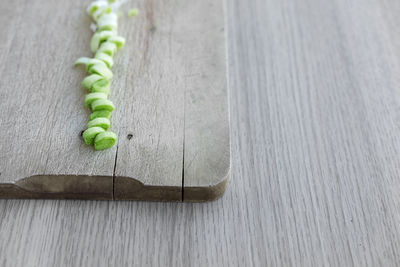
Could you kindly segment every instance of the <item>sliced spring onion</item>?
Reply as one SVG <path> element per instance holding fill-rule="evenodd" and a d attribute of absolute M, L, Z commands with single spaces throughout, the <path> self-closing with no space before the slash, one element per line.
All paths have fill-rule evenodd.
<path fill-rule="evenodd" d="M 102 61 L 106 64 L 108 68 L 111 68 L 113 66 L 114 62 L 112 57 L 107 54 L 106 54 L 102 52 L 99 52 L 95 54 L 95 58 Z"/>
<path fill-rule="evenodd" d="M 98 23 L 97 23 L 99 32 L 100 31 L 112 31 L 117 29 L 118 28 L 117 15 L 114 13 L 109 13 L 111 14 L 106 14 L 102 16 L 98 19 Z"/>
<path fill-rule="evenodd" d="M 84 65 L 87 66 L 87 65 L 91 59 L 92 58 L 83 57 L 79 58 L 79 59 L 75 61 L 74 66 L 80 65 Z"/>
<path fill-rule="evenodd" d="M 100 133 L 105 132 L 105 130 L 103 128 L 99 127 L 91 127 L 93 128 L 89 128 L 83 132 L 82 136 L 86 144 L 89 145 L 93 144 L 96 136 Z"/>
<path fill-rule="evenodd" d="M 112 11 L 111 7 L 100 7 L 94 12 L 93 12 L 92 16 L 95 21 L 98 21 L 104 14 L 108 14 L 112 12 Z"/>
<path fill-rule="evenodd" d="M 100 35 L 97 31 L 92 37 L 90 45 L 91 45 L 91 50 L 93 53 L 96 52 L 100 44 Z"/>
<path fill-rule="evenodd" d="M 100 24 L 98 24 L 98 31 L 107 31 L 116 30 L 118 26 L 116 22 L 105 21 L 104 23 Z"/>
<path fill-rule="evenodd" d="M 97 10 L 92 13 L 92 16 L 95 21 L 97 21 L 105 12 L 107 8 L 99 7 Z"/>
<path fill-rule="evenodd" d="M 110 37 L 107 41 L 115 44 L 117 48 L 117 50 L 118 50 L 122 49 L 125 44 L 125 38 L 124 38 L 120 36 L 114 36 Z"/>
<path fill-rule="evenodd" d="M 90 91 L 93 85 L 93 84 L 102 79 L 104 79 L 105 78 L 97 74 L 93 74 L 88 76 L 82 81 L 82 86 Z"/>
<path fill-rule="evenodd" d="M 93 74 L 97 74 L 102 76 L 107 79 L 111 79 L 113 76 L 113 74 L 111 70 L 107 68 L 107 66 L 102 61 L 102 64 L 94 64 L 89 70 L 89 72 Z"/>
<path fill-rule="evenodd" d="M 133 17 L 138 15 L 139 10 L 136 8 L 132 8 L 134 9 L 130 9 L 128 12 L 128 16 Z"/>
<path fill-rule="evenodd" d="M 98 65 L 102 65 L 107 68 L 109 67 L 101 60 L 94 58 L 90 60 L 87 65 L 87 70 L 90 74 L 92 72 L 91 70 L 93 66 L 100 64 Z"/>
<path fill-rule="evenodd" d="M 116 32 L 114 31 L 100 31 L 102 32 L 98 32 L 100 37 L 100 40 L 103 41 L 104 41 L 111 37 L 116 35 Z"/>
<path fill-rule="evenodd" d="M 96 52 L 99 47 L 101 43 L 101 42 L 105 41 L 116 34 L 112 31 L 99 31 L 101 32 L 97 32 L 92 36 L 91 43 L 91 50 L 94 54 Z"/>
<path fill-rule="evenodd" d="M 108 80 L 104 78 L 104 79 L 99 80 L 94 83 L 93 84 L 90 90 L 92 92 L 99 92 L 104 93 L 108 95 L 110 92 L 110 84 L 109 80 Z"/>
<path fill-rule="evenodd" d="M 103 1 L 95 1 L 93 2 L 88 6 L 87 11 L 88 14 L 91 15 L 100 8 L 107 8 L 108 5 L 107 2 Z"/>
<path fill-rule="evenodd" d="M 111 21 L 117 21 L 118 17 L 116 13 L 108 13 L 110 14 L 105 14 L 98 20 Z M 101 21 L 97 22 L 100 23 L 100 22 Z"/>
<path fill-rule="evenodd" d="M 108 54 L 109 56 L 113 56 L 114 54 L 117 50 L 117 45 L 115 43 L 106 41 L 107 42 L 103 42 L 98 49 L 97 52 Z"/>
<path fill-rule="evenodd" d="M 105 118 L 109 119 L 111 118 L 111 114 L 112 114 L 110 111 L 106 110 L 100 110 L 98 111 L 94 111 L 90 116 L 90 120 L 92 120 L 98 118 Z"/>
<path fill-rule="evenodd" d="M 81 57 L 83 58 L 79 58 L 74 64 L 75 66 L 80 65 L 86 65 L 86 68 L 89 73 L 91 72 L 90 70 L 93 66 L 97 64 L 104 65 L 106 67 L 110 67 L 104 61 L 96 58 L 91 58 Z"/>
<path fill-rule="evenodd" d="M 113 146 L 114 146 L 118 139 L 116 134 L 110 131 L 106 131 L 108 132 L 103 132 L 98 134 L 95 139 L 94 142 L 94 146 L 95 150 L 102 150 L 110 148 Z"/>
<path fill-rule="evenodd" d="M 93 102 L 99 99 L 107 99 L 107 94 L 99 92 L 94 92 L 96 93 L 90 93 L 85 96 L 85 105 L 86 107 L 90 107 L 92 103 Z"/>
<path fill-rule="evenodd" d="M 103 110 L 112 111 L 116 108 L 115 107 L 111 100 L 105 99 L 101 99 L 94 101 L 91 105 L 92 111 L 96 111 Z"/>
<path fill-rule="evenodd" d="M 104 130 L 108 130 L 110 127 L 110 120 L 106 118 L 100 117 L 98 118 L 96 118 L 88 122 L 88 123 L 87 127 L 89 128 L 96 127 L 100 127 L 104 129 Z"/>

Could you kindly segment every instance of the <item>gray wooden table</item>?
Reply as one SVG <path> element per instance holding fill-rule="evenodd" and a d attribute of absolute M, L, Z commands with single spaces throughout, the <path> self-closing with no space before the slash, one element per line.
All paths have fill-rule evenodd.
<path fill-rule="evenodd" d="M 230 98 L 232 149 L 232 181 L 225 196 L 216 202 L 201 204 L 87 201 L 0 200 L 0 266 L 400 266 L 400 48 L 400 2 L 395 0 L 302 0 L 259 0 L 249 1 L 233 0 L 227 2 Z"/>

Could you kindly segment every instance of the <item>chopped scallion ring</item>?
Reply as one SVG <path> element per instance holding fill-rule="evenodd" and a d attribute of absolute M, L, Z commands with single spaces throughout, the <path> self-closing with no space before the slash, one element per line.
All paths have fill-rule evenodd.
<path fill-rule="evenodd" d="M 110 111 L 106 110 L 100 110 L 98 111 L 94 111 L 90 116 L 90 120 L 92 120 L 98 118 L 105 118 L 109 119 L 111 118 L 111 114 L 112 114 Z"/>
<path fill-rule="evenodd" d="M 97 74 L 107 79 L 111 79 L 113 76 L 113 74 L 110 69 L 108 69 L 104 62 L 100 61 L 103 63 L 101 64 L 94 64 L 88 71 L 93 74 Z"/>
<path fill-rule="evenodd" d="M 95 101 L 91 104 L 92 111 L 96 111 L 103 110 L 112 111 L 116 108 L 115 107 L 111 100 L 105 99 L 99 99 Z"/>
<path fill-rule="evenodd" d="M 110 127 L 110 120 L 106 118 L 100 117 L 98 118 L 96 118 L 88 122 L 88 123 L 87 127 L 89 128 L 96 127 L 100 127 L 104 129 L 104 130 L 108 130 Z"/>
<path fill-rule="evenodd" d="M 94 92 L 96 93 L 90 93 L 85 96 L 85 106 L 87 107 L 91 107 L 92 102 L 93 102 L 100 99 L 107 99 L 107 94 L 98 92 Z"/>
<path fill-rule="evenodd" d="M 98 134 L 95 138 L 94 142 L 94 146 L 95 150 L 102 150 L 110 148 L 113 146 L 114 146 L 118 139 L 116 134 L 110 131 L 106 131 L 108 132 L 103 132 Z"/>
<path fill-rule="evenodd" d="M 115 35 L 115 32 L 111 31 L 99 31 L 101 32 L 97 32 L 92 36 L 91 43 L 91 50 L 94 54 L 96 52 L 99 47 L 101 43 L 107 40 L 111 37 Z"/>
<path fill-rule="evenodd" d="M 93 128 L 89 128 L 83 132 L 82 136 L 84 140 L 87 145 L 91 145 L 94 144 L 95 137 L 100 133 L 105 132 L 105 131 L 103 128 L 99 127 L 91 127 Z"/>
<path fill-rule="evenodd" d="M 100 7 L 95 11 L 93 12 L 92 16 L 95 21 L 98 21 L 104 14 L 108 14 L 112 12 L 112 9 L 109 7 Z"/>
<path fill-rule="evenodd" d="M 112 57 L 117 50 L 117 45 L 115 43 L 106 41 L 107 42 L 103 42 L 98 49 L 97 52 L 104 53 Z"/>
<path fill-rule="evenodd" d="M 117 16 L 115 18 L 109 15 L 113 15 L 113 13 L 109 14 L 108 14 L 101 16 L 98 20 L 98 27 L 99 31 L 112 31 L 118 29 Z"/>
<path fill-rule="evenodd" d="M 104 79 L 99 80 L 94 83 L 93 84 L 90 90 L 92 92 L 99 92 L 104 93 L 108 95 L 110 92 L 110 81 L 104 78 Z"/>
<path fill-rule="evenodd" d="M 138 15 L 139 10 L 136 8 L 132 8 L 134 9 L 130 9 L 128 12 L 128 16 L 133 17 Z"/>
<path fill-rule="evenodd" d="M 93 2 L 88 6 L 87 11 L 89 15 L 93 15 L 95 11 L 96 11 L 102 8 L 107 8 L 108 5 L 107 2 L 103 1 L 95 1 Z"/>
<path fill-rule="evenodd" d="M 102 61 L 106 64 L 108 68 L 111 68 L 113 66 L 114 62 L 112 57 L 107 54 L 106 54 L 102 52 L 98 52 L 95 54 L 95 58 Z"/>
<path fill-rule="evenodd" d="M 89 62 L 90 62 L 91 58 L 83 57 L 79 58 L 79 59 L 75 61 L 74 66 L 81 65 L 85 65 L 86 67 Z"/>
<path fill-rule="evenodd" d="M 94 54 L 96 52 L 100 44 L 100 36 L 97 31 L 92 37 L 91 42 L 91 50 Z"/>
<path fill-rule="evenodd" d="M 90 74 L 91 72 L 91 68 L 96 65 L 98 64 L 102 65 L 107 68 L 109 67 L 105 64 L 105 62 L 104 61 L 94 58 L 92 60 L 91 58 L 87 65 L 87 70 Z"/>
<path fill-rule="evenodd" d="M 93 74 L 91 75 L 86 77 L 82 82 L 82 86 L 90 91 L 93 85 L 93 84 L 100 80 L 104 79 L 105 78 L 97 74 Z"/>
<path fill-rule="evenodd" d="M 116 45 L 118 50 L 122 49 L 125 44 L 125 38 L 124 38 L 120 36 L 113 36 L 111 37 L 106 41 L 116 44 L 114 45 Z"/>

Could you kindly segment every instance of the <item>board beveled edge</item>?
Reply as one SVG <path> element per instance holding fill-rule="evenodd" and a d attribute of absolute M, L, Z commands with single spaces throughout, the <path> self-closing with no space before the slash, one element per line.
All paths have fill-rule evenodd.
<path fill-rule="evenodd" d="M 225 193 L 227 188 L 228 188 L 229 182 L 231 178 L 231 171 L 230 166 L 225 176 L 221 179 L 218 180 L 221 181 L 214 185 L 206 186 L 187 186 L 183 187 L 183 192 L 182 196 L 183 202 L 208 202 L 216 200 L 222 197 Z"/>
<path fill-rule="evenodd" d="M 63 175 L 34 175 L 34 176 L 23 178 L 13 183 L 0 184 L 0 199 L 71 199 L 94 200 L 113 200 L 112 185 L 112 177 L 104 176 Z M 52 181 L 49 183 L 46 181 Z"/>
<path fill-rule="evenodd" d="M 222 197 L 226 191 L 227 187 L 228 187 L 231 176 L 230 173 L 230 169 L 228 173 L 226 176 L 222 181 L 217 184 L 212 186 L 184 187 L 183 190 L 183 202 L 207 202 L 214 201 Z"/>
<path fill-rule="evenodd" d="M 157 201 L 182 202 L 182 186 L 160 186 L 146 185 L 138 180 L 131 177 L 124 177 L 118 176 L 114 178 L 114 200 L 136 200 L 153 201 Z"/>
<path fill-rule="evenodd" d="M 184 187 L 170 186 L 160 186 L 146 185 L 136 179 L 129 177 L 114 177 L 114 200 L 137 200 L 152 201 L 175 202 L 207 202 L 216 200 L 222 197 L 228 186 L 230 179 L 230 168 L 226 175 L 217 184 L 210 186 Z"/>
<path fill-rule="evenodd" d="M 230 168 L 226 175 L 216 185 L 210 186 L 185 187 L 177 186 L 159 186 L 147 185 L 133 178 L 129 177 L 98 176 L 72 175 L 36 175 L 20 179 L 14 183 L 10 183 L 0 184 L 0 199 L 71 199 L 94 200 L 130 200 L 151 201 L 174 202 L 207 202 L 219 199 L 225 192 L 229 183 L 230 177 Z"/>

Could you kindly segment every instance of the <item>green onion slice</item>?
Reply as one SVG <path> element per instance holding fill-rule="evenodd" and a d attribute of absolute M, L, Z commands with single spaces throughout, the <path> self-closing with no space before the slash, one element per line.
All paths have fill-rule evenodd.
<path fill-rule="evenodd" d="M 90 91 L 93 85 L 93 84 L 100 80 L 104 79 L 105 78 L 97 74 L 93 74 L 88 76 L 82 81 L 82 85 L 83 87 L 89 89 Z"/>
<path fill-rule="evenodd" d="M 118 17 L 117 14 L 113 13 L 109 13 L 111 14 L 105 14 L 100 17 L 97 22 L 99 32 L 100 31 L 111 31 L 116 30 L 118 26 L 118 22 L 117 21 Z"/>
<path fill-rule="evenodd" d="M 96 127 L 100 127 L 104 129 L 104 130 L 108 130 L 110 127 L 110 120 L 106 118 L 102 117 L 98 117 L 100 118 L 96 118 L 88 122 L 88 128 Z"/>
<path fill-rule="evenodd" d="M 128 16 L 129 16 L 133 17 L 138 15 L 139 10 L 136 8 L 132 8 L 134 9 L 130 9 L 128 12 Z"/>
<path fill-rule="evenodd" d="M 107 41 L 113 43 L 117 46 L 117 50 L 119 50 L 123 48 L 125 44 L 125 38 L 124 38 L 120 36 L 114 36 L 110 37 Z"/>
<path fill-rule="evenodd" d="M 111 79 L 113 76 L 113 74 L 110 69 L 109 70 L 103 61 L 102 64 L 94 64 L 89 70 L 89 72 L 93 74 L 97 74 L 101 76 L 102 76 L 107 79 Z"/>
<path fill-rule="evenodd" d="M 75 61 L 74 66 L 80 65 L 84 65 L 87 66 L 87 65 L 91 59 L 92 58 L 83 57 L 79 58 L 79 59 Z"/>
<path fill-rule="evenodd" d="M 111 118 L 111 114 L 112 114 L 110 111 L 106 110 L 100 110 L 98 111 L 94 111 L 90 116 L 90 120 L 92 120 L 98 118 L 105 118 L 109 119 Z"/>
<path fill-rule="evenodd" d="M 110 81 L 104 78 L 100 80 L 99 80 L 93 84 L 90 90 L 92 92 L 99 92 L 104 93 L 108 95 L 110 92 Z"/>
<path fill-rule="evenodd" d="M 94 54 L 96 52 L 100 44 L 100 34 L 96 32 L 93 36 L 92 35 L 90 46 L 91 46 L 91 50 Z"/>
<path fill-rule="evenodd" d="M 106 54 L 102 52 L 97 52 L 95 55 L 95 59 L 101 60 L 102 61 L 106 64 L 108 68 L 111 68 L 114 64 L 113 58 L 107 54 Z"/>
<path fill-rule="evenodd" d="M 98 64 L 103 65 L 103 66 L 108 68 L 108 66 L 101 60 L 94 58 L 92 60 L 91 58 L 87 65 L 87 70 L 90 74 L 91 72 L 92 67 Z"/>
<path fill-rule="evenodd" d="M 91 43 L 91 50 L 94 54 L 96 52 L 99 47 L 101 43 L 107 40 L 111 37 L 115 35 L 115 32 L 111 31 L 99 31 L 101 32 L 97 32 L 92 36 Z"/>
<path fill-rule="evenodd" d="M 94 142 L 94 146 L 95 150 L 102 150 L 110 148 L 113 146 L 114 146 L 118 139 L 116 134 L 110 131 L 106 131 L 108 132 L 103 132 L 98 134 L 95 139 Z"/>
<path fill-rule="evenodd" d="M 90 107 L 92 103 L 93 102 L 99 99 L 107 99 L 107 94 L 99 92 L 94 92 L 96 93 L 90 93 L 85 96 L 85 105 L 86 107 Z"/>
<path fill-rule="evenodd" d="M 92 14 L 93 19 L 96 21 L 97 21 L 105 14 L 110 14 L 112 11 L 111 7 L 106 6 L 102 7 L 104 6 L 100 7 L 95 11 Z"/>
<path fill-rule="evenodd" d="M 116 108 L 115 107 L 111 100 L 105 99 L 101 99 L 94 101 L 91 105 L 92 111 L 105 110 L 112 111 Z"/>
<path fill-rule="evenodd" d="M 97 52 L 104 53 L 112 57 L 117 50 L 117 45 L 115 43 L 106 41 L 102 43 L 97 51 Z"/>
<path fill-rule="evenodd" d="M 101 31 L 111 31 L 116 30 L 118 26 L 117 21 L 107 20 L 100 20 L 98 23 L 98 30 Z"/>
<path fill-rule="evenodd" d="M 106 2 L 102 1 L 95 1 L 93 2 L 89 5 L 87 9 L 87 13 L 90 15 L 93 15 L 93 13 L 100 9 L 107 8 L 108 6 L 108 4 Z"/>
<path fill-rule="evenodd" d="M 93 144 L 96 136 L 100 133 L 105 132 L 105 130 L 103 128 L 99 127 L 91 127 L 93 128 L 89 128 L 83 132 L 82 136 L 86 144 L 89 145 Z"/>

